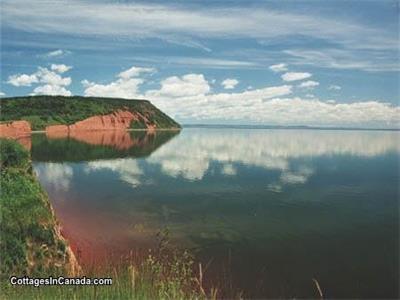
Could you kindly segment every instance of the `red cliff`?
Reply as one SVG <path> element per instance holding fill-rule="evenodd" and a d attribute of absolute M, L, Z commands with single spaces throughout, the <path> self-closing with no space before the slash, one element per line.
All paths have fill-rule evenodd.
<path fill-rule="evenodd" d="M 151 124 L 148 119 L 141 114 L 136 112 L 134 113 L 127 111 L 117 110 L 119 111 L 106 115 L 102 115 L 90 117 L 81 121 L 79 121 L 71 125 L 52 125 L 46 127 L 46 135 L 51 138 L 64 137 L 78 131 L 86 131 L 109 130 L 125 130 L 129 129 L 132 121 L 139 121 L 143 122 L 148 130 L 152 131 L 155 129 L 155 125 Z"/>
<path fill-rule="evenodd" d="M 3 137 L 17 139 L 30 136 L 31 134 L 31 127 L 29 122 L 23 120 L 21 121 L 13 121 L 1 124 L 0 125 L 0 137 Z"/>

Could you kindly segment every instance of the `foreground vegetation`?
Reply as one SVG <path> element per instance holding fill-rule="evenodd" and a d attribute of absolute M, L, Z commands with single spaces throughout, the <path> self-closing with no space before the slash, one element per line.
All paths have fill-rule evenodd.
<path fill-rule="evenodd" d="M 88 271 L 84 276 L 94 278 L 103 278 L 110 277 L 114 280 L 112 285 L 94 286 L 44 286 L 37 288 L 30 286 L 23 286 L 13 287 L 8 284 L 3 291 L 7 299 L 217 299 L 219 290 L 213 289 L 206 291 L 203 287 L 201 270 L 199 273 L 195 268 L 193 259 L 189 253 L 185 251 L 181 251 L 167 247 L 162 246 L 153 253 L 149 255 L 139 262 L 135 259 L 130 260 L 126 260 L 124 264 L 119 267 L 105 267 L 105 269 Z"/>
<path fill-rule="evenodd" d="M 217 298 L 218 291 L 214 289 L 206 290 L 203 286 L 203 277 L 201 265 L 195 266 L 192 256 L 187 252 L 173 248 L 169 245 L 168 230 L 159 235 L 159 244 L 156 250 L 141 259 L 127 259 L 118 267 L 110 266 L 100 270 L 93 269 L 85 272 L 71 273 L 71 258 L 68 251 L 69 247 L 57 232 L 57 224 L 48 199 L 32 172 L 32 166 L 28 152 L 16 142 L 10 140 L 0 139 L 1 169 L 1 233 L 0 249 L 1 253 L 1 299 L 194 299 Z M 113 284 L 105 286 L 43 286 L 39 288 L 32 286 L 13 286 L 8 282 L 11 275 L 21 277 L 25 275 L 32 277 L 66 276 L 107 277 L 113 278 Z"/>
<path fill-rule="evenodd" d="M 69 97 L 59 96 L 27 96 L 23 97 L 1 98 L 1 108 L 0 121 L 23 120 L 30 122 L 33 130 L 44 130 L 46 126 L 60 124 L 65 125 L 69 125 L 95 115 L 105 115 L 121 109 L 137 112 L 144 116 L 159 128 L 180 128 L 180 125 L 153 105 L 148 100 L 132 100 L 109 98 L 86 97 L 76 96 Z M 131 129 L 139 129 L 146 128 L 144 120 L 132 122 Z"/>
<path fill-rule="evenodd" d="M 1 184 L 0 219 L 1 229 L 0 244 L 1 262 L 0 273 L 1 279 L 7 278 L 10 274 L 29 274 L 33 276 L 37 276 L 47 272 L 54 274 L 64 274 L 70 259 L 66 244 L 57 231 L 57 225 L 47 197 L 45 193 L 32 173 L 32 167 L 28 152 L 20 145 L 13 141 L 2 139 L 0 143 L 1 166 Z"/>

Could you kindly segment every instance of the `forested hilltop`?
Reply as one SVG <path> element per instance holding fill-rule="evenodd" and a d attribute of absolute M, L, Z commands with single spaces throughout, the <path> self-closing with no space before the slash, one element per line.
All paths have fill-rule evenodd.
<path fill-rule="evenodd" d="M 167 115 L 161 111 L 147 100 L 132 100 L 113 98 L 83 97 L 79 96 L 66 97 L 61 96 L 27 96 L 23 97 L 0 98 L 1 107 L 0 120 L 3 123 L 7 121 L 11 121 L 24 120 L 30 123 L 32 130 L 44 130 L 47 126 L 58 125 L 71 125 L 77 122 L 96 116 L 102 116 L 112 114 L 119 111 L 129 112 L 134 115 L 131 121 L 129 128 L 136 129 L 144 129 L 151 126 L 157 129 L 163 129 L 180 128 L 180 125 Z"/>

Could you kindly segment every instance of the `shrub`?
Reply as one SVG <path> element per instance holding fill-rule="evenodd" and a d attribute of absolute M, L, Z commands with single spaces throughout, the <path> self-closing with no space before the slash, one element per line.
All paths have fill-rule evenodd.
<path fill-rule="evenodd" d="M 26 169 L 30 165 L 29 158 L 29 154 L 23 147 L 23 146 L 12 140 L 8 139 L 0 139 L 0 169 L 2 170 L 5 168 L 13 167 Z"/>

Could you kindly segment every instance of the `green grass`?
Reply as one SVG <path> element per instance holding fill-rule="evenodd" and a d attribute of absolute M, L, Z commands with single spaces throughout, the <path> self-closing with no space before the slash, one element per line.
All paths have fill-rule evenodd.
<path fill-rule="evenodd" d="M 15 120 L 26 120 L 30 122 L 33 130 L 44 130 L 46 126 L 51 125 L 60 124 L 69 125 L 95 115 L 102 115 L 111 113 L 119 109 L 126 110 L 139 113 L 145 117 L 158 128 L 180 128 L 180 125 L 153 105 L 148 100 L 131 100 L 111 98 L 82 97 L 78 96 L 66 97 L 62 96 L 24 96 L 26 97 L 0 98 L 1 107 L 0 122 Z M 131 123 L 131 129 L 140 129 L 147 128 L 144 119 Z"/>
<path fill-rule="evenodd" d="M 24 286 L 16 286 L 6 285 L 3 291 L 4 299 L 215 299 L 218 294 L 217 290 L 211 289 L 206 291 L 202 286 L 201 277 L 199 273 L 194 266 L 194 261 L 191 255 L 187 252 L 169 248 L 168 250 L 164 248 L 161 252 L 159 248 L 154 254 L 150 254 L 139 263 L 132 261 L 127 261 L 123 266 L 117 267 L 110 266 L 100 270 L 88 271 L 85 277 L 98 278 L 113 278 L 113 284 L 101 286 L 44 286 L 40 287 Z"/>
<path fill-rule="evenodd" d="M 1 181 L 0 222 L 1 226 L 0 247 L 1 258 L 0 273 L 1 279 L 6 279 L 11 274 L 31 274 L 37 276 L 45 273 L 56 274 L 65 273 L 63 267 L 68 258 L 64 240 L 58 238 L 55 230 L 56 226 L 56 221 L 52 213 L 47 196 L 33 174 L 29 154 L 22 146 L 11 140 L 1 139 L 0 144 L 1 168 Z"/>

